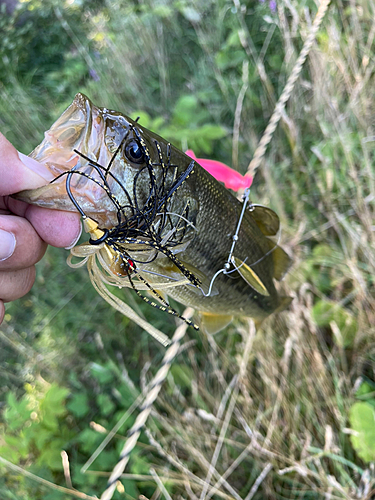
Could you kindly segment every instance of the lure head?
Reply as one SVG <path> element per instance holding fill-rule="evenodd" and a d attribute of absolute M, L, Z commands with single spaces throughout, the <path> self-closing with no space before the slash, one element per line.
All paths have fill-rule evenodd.
<path fill-rule="evenodd" d="M 37 189 L 25 191 L 17 195 L 18 199 L 47 208 L 71 211 L 77 210 L 98 222 L 101 228 L 111 228 L 126 220 L 134 214 L 134 207 L 144 212 L 158 197 L 160 205 L 175 181 L 191 164 L 191 159 L 156 135 L 139 125 L 133 120 L 117 112 L 95 106 L 85 95 L 78 93 L 71 104 L 45 134 L 44 141 L 29 155 L 38 161 L 45 164 L 56 178 L 52 183 Z M 191 206 L 191 193 L 185 181 L 179 197 L 180 202 L 170 210 L 180 213 L 180 208 L 188 198 Z"/>

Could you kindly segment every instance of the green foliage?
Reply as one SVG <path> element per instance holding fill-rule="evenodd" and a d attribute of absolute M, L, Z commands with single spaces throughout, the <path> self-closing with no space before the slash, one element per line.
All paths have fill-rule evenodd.
<path fill-rule="evenodd" d="M 69 390 L 53 384 L 45 389 L 29 385 L 26 387 L 27 392 L 18 402 L 14 393 L 9 392 L 7 396 L 7 404 L 3 414 L 4 424 L 7 430 L 4 436 L 4 445 L 0 447 L 0 455 L 14 463 L 19 464 L 31 459 L 40 466 L 47 466 L 52 470 L 61 470 L 61 458 L 60 453 L 66 443 L 73 435 L 63 423 L 66 412 L 65 403 Z"/>
<path fill-rule="evenodd" d="M 212 154 L 214 147 L 216 141 L 225 137 L 227 134 L 224 128 L 219 125 L 207 123 L 210 118 L 210 116 L 196 97 L 191 95 L 183 95 L 178 100 L 172 114 L 170 122 L 166 124 L 162 117 L 158 117 L 153 119 L 145 112 L 133 112 L 132 118 L 139 118 L 139 123 L 156 132 L 163 137 L 167 137 L 173 144 L 182 149 L 185 150 L 189 147 L 199 154 L 201 152 L 208 155 Z"/>
<path fill-rule="evenodd" d="M 114 378 L 114 375 L 110 367 L 110 366 L 101 365 L 96 363 L 92 363 L 90 367 L 90 370 L 92 375 L 100 384 L 104 384 L 112 382 Z"/>
<path fill-rule="evenodd" d="M 321 293 L 328 293 L 335 288 L 339 281 L 343 279 L 343 274 L 345 271 L 345 266 L 343 262 L 343 255 L 339 250 L 325 243 L 320 243 L 314 247 L 303 263 L 304 278 L 309 281 L 312 282 Z"/>
<path fill-rule="evenodd" d="M 375 406 L 375 383 L 373 382 L 362 382 L 359 388 L 356 393 L 356 397 L 359 399 L 365 400 L 369 405 Z"/>
<path fill-rule="evenodd" d="M 353 342 L 358 329 L 358 325 L 356 320 L 352 314 L 346 309 L 337 304 L 337 303 L 324 300 L 319 300 L 314 305 L 311 312 L 313 318 L 318 327 L 330 326 L 331 322 L 334 322 L 337 327 L 334 331 L 335 341 L 338 345 L 345 347 L 351 346 Z"/>
<path fill-rule="evenodd" d="M 370 462 L 375 461 L 375 410 L 373 406 L 366 402 L 357 402 L 350 408 L 349 415 L 350 424 L 353 432 L 350 437 L 352 444 L 360 458 L 365 462 Z"/>
<path fill-rule="evenodd" d="M 214 472 L 226 473 L 241 455 L 241 461 L 226 480 L 245 498 L 256 483 L 255 500 L 270 498 L 321 500 L 329 493 L 336 498 L 361 498 L 366 479 L 362 462 L 374 461 L 374 274 L 374 160 L 372 107 L 374 80 L 370 41 L 374 23 L 371 8 L 364 2 L 360 8 L 331 6 L 315 46 L 252 186 L 252 200 L 275 208 L 282 221 L 281 243 L 287 242 L 295 263 L 286 280 L 295 297 L 290 311 L 265 321 L 254 340 L 248 360 L 242 358 L 248 333 L 247 323 L 239 319 L 212 339 L 189 331 L 191 343 L 173 366 L 150 422 L 151 432 L 185 473 L 150 448 L 143 434 L 126 471 L 146 476 L 154 465 L 173 499 L 185 495 L 186 471 L 199 477 L 188 485 L 197 497 L 218 442 L 224 445 Z M 228 163 L 244 173 L 308 31 L 317 8 L 314 2 L 278 3 L 278 12 L 271 11 L 269 3 L 225 0 L 196 1 L 180 0 L 81 1 L 25 0 L 11 17 L 0 14 L 0 129 L 19 149 L 28 154 L 78 90 L 86 93 L 96 104 L 124 112 L 181 148 Z M 65 485 L 60 453 L 64 449 L 69 455 L 73 486 L 96 497 L 104 488 L 107 473 L 116 462 L 125 434 L 135 420 L 136 412 L 128 417 L 114 439 L 105 447 L 85 475 L 79 471 L 141 392 L 139 381 L 148 382 L 160 364 L 164 351 L 131 322 L 109 308 L 92 289 L 84 269 L 67 269 L 65 251 L 50 248 L 38 267 L 36 285 L 26 297 L 7 306 L 7 327 L 0 354 L 1 456 L 50 481 Z M 16 500 L 61 499 L 61 494 L 2 467 L 0 481 L 1 498 Z M 175 320 L 148 307 L 129 291 L 116 291 L 141 315 L 169 335 L 175 328 Z M 125 479 L 123 483 L 127 497 L 155 496 L 154 481 Z M 245 369 L 233 414 L 222 442 L 222 425 L 232 404 L 232 389 L 240 368 Z M 259 485 L 256 481 L 270 463 L 273 467 Z M 353 385 L 360 376 L 365 380 L 354 395 Z"/>
<path fill-rule="evenodd" d="M 89 411 L 89 403 L 87 394 L 83 392 L 84 393 L 76 393 L 72 395 L 72 397 L 67 405 L 67 407 L 69 410 L 75 417 L 80 418 L 84 417 Z"/>
<path fill-rule="evenodd" d="M 183 389 L 190 389 L 191 385 L 191 381 L 193 380 L 194 376 L 190 368 L 185 365 L 177 364 L 172 366 L 170 372 L 173 377 L 175 384 L 179 386 Z"/>

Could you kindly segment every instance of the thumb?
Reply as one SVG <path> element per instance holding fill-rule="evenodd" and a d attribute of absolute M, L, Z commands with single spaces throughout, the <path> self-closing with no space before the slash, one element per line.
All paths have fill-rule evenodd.
<path fill-rule="evenodd" d="M 17 151 L 13 145 L 0 133 L 0 196 L 10 195 L 26 189 L 34 189 L 44 185 L 51 181 L 54 177 L 45 165 L 40 163 L 33 159 Z"/>

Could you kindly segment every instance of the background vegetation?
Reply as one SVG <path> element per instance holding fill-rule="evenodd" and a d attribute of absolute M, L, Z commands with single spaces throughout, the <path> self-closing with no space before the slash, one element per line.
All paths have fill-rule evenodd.
<path fill-rule="evenodd" d="M 374 282 L 375 251 L 374 210 L 374 68 L 375 2 L 337 1 L 331 6 L 285 114 L 253 184 L 252 200 L 273 207 L 282 219 L 282 245 L 293 255 L 294 266 L 281 286 L 295 298 L 289 310 L 266 320 L 256 335 L 247 319 L 240 319 L 211 339 L 192 331 L 164 386 L 148 427 L 134 453 L 114 499 L 137 498 L 141 493 L 148 498 L 301 499 L 374 499 L 375 477 L 375 305 Z M 219 159 L 244 173 L 303 43 L 318 7 L 314 1 L 166 0 L 91 1 L 85 0 L 23 0 L 12 15 L 0 14 L 0 130 L 25 154 L 40 142 L 44 132 L 80 90 L 97 104 L 141 116 L 141 122 L 182 148 L 193 148 L 196 155 Z M 64 263 L 68 252 L 51 248 L 38 267 L 37 284 L 25 298 L 8 305 L 6 319 L 0 330 L 0 473 L 1 498 L 9 500 L 57 500 L 79 497 L 78 491 L 99 497 L 135 416 L 137 398 L 159 366 L 164 350 L 132 323 L 109 308 L 92 290 L 85 270 L 72 270 Z M 174 319 L 150 309 L 128 290 L 126 300 L 147 319 L 170 335 L 176 327 Z M 120 418 L 124 424 L 88 467 L 84 466 Z M 70 461 L 71 478 L 64 476 L 61 450 Z"/>

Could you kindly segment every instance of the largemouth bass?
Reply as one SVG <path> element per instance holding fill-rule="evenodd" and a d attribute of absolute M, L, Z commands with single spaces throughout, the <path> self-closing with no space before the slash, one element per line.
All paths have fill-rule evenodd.
<path fill-rule="evenodd" d="M 193 307 L 200 315 L 200 324 L 207 332 L 216 332 L 228 324 L 234 316 L 248 316 L 259 322 L 275 311 L 282 311 L 290 302 L 291 298 L 279 296 L 273 279 L 280 280 L 290 266 L 290 258 L 272 239 L 279 230 L 279 217 L 269 208 L 251 204 L 244 214 L 231 260 L 227 262 L 242 207 L 241 202 L 197 163 L 163 139 L 121 113 L 96 106 L 83 94 L 77 94 L 73 102 L 45 134 L 45 140 L 29 155 L 40 162 L 45 163 L 56 178 L 52 183 L 38 189 L 23 192 L 17 197 L 30 203 L 52 209 L 79 211 L 85 220 L 91 223 L 85 226 L 91 231 L 90 244 L 108 250 L 103 262 L 116 277 L 116 286 L 131 286 L 137 290 L 147 290 L 155 294 L 163 310 L 168 309 L 168 296 L 183 304 Z"/>

